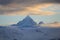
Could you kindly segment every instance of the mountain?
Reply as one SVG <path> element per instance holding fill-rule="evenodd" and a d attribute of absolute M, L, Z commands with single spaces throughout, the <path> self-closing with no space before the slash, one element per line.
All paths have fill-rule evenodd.
<path fill-rule="evenodd" d="M 21 21 L 17 23 L 17 26 L 26 27 L 32 27 L 37 24 L 32 20 L 33 19 L 29 16 L 28 16 Z"/>
<path fill-rule="evenodd" d="M 38 23 L 40 24 L 44 24 L 44 22 L 42 21 L 40 22 Z"/>

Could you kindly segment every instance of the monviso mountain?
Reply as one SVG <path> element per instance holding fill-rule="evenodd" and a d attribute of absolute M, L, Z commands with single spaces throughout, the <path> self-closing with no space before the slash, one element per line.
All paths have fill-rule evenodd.
<path fill-rule="evenodd" d="M 34 22 L 32 18 L 29 16 L 25 17 L 21 22 L 20 20 L 17 24 L 11 25 L 14 26 L 25 27 L 35 27 L 36 26 L 36 22 Z"/>

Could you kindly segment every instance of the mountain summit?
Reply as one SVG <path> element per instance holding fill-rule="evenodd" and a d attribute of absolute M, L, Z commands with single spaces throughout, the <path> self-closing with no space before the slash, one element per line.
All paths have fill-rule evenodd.
<path fill-rule="evenodd" d="M 35 24 L 36 26 L 36 24 L 30 16 L 25 17 L 22 21 L 21 21 L 17 23 L 17 26 L 26 27 L 33 27 Z"/>

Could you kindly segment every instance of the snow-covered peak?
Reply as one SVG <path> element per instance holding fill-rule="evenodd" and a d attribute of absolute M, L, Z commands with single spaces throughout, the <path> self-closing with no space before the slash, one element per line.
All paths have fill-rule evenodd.
<path fill-rule="evenodd" d="M 25 17 L 22 21 L 21 21 L 17 23 L 17 26 L 28 27 L 30 27 L 36 25 L 36 24 L 30 16 Z"/>

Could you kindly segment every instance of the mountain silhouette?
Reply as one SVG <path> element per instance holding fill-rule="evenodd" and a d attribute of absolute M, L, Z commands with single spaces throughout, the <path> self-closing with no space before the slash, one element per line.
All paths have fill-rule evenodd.
<path fill-rule="evenodd" d="M 40 21 L 39 24 L 44 24 L 44 22 L 42 21 Z"/>
<path fill-rule="evenodd" d="M 34 20 L 29 16 L 25 17 L 21 22 L 20 20 L 17 24 L 13 24 L 13 26 L 17 26 L 24 27 L 32 27 L 36 25 L 36 22 L 32 21 Z"/>

